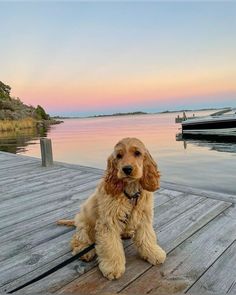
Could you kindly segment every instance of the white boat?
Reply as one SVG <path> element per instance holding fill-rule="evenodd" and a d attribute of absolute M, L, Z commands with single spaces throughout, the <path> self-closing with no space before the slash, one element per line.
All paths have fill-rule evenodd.
<path fill-rule="evenodd" d="M 194 118 L 189 118 L 183 121 L 182 122 L 182 133 L 185 134 L 215 135 L 230 136 L 236 136 L 236 115 L 235 110 L 231 109 L 227 109 L 227 110 L 215 113 L 211 115 L 202 117 Z M 230 114 L 225 114 L 228 113 Z"/>

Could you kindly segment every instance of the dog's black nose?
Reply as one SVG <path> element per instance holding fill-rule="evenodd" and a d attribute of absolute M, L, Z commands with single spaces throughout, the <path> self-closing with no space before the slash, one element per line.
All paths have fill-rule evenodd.
<path fill-rule="evenodd" d="M 126 167 L 125 165 L 122 169 L 123 171 L 126 175 L 130 175 L 133 169 L 132 166 L 128 165 Z"/>

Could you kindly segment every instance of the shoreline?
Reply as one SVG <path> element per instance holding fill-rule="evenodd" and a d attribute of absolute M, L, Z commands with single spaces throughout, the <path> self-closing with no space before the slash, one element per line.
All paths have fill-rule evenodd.
<path fill-rule="evenodd" d="M 173 110 L 169 110 L 158 112 L 141 112 L 143 111 L 131 112 L 118 113 L 108 114 L 103 114 L 87 116 L 55 116 L 51 118 L 60 119 L 76 119 L 95 118 L 112 117 L 131 116 L 147 115 L 162 114 L 168 114 L 186 112 L 191 112 L 210 111 L 219 110 L 228 108 L 230 107 L 224 107 L 220 108 L 216 107 L 217 108 L 212 108 L 194 109 L 189 109 Z"/>
<path fill-rule="evenodd" d="M 51 119 L 49 120 L 36 120 L 30 117 L 28 118 L 16 120 L 0 120 L 0 133 L 8 132 L 15 131 L 13 132 L 20 131 L 24 131 L 22 130 L 37 128 L 37 129 L 42 128 L 46 128 L 52 125 L 60 124 L 64 122 L 60 120 Z"/>

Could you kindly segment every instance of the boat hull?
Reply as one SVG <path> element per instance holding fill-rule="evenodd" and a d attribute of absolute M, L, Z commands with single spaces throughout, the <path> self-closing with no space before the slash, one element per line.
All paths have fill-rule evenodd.
<path fill-rule="evenodd" d="M 195 120 L 197 121 L 191 120 L 192 121 L 182 123 L 182 133 L 185 134 L 196 134 L 221 135 L 225 135 L 236 136 L 236 118 L 232 118 L 222 119 L 217 118 L 217 119 L 208 120 L 204 120 L 200 121 L 201 120 Z"/>
<path fill-rule="evenodd" d="M 227 129 L 229 128 L 223 129 L 198 129 L 190 130 L 192 129 L 186 130 L 183 129 L 182 132 L 184 134 L 198 134 L 215 135 L 224 135 L 236 136 L 236 127 L 234 128 Z"/>

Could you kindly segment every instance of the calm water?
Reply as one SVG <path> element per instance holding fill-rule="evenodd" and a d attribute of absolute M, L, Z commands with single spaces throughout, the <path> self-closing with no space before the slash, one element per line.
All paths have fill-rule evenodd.
<path fill-rule="evenodd" d="M 105 168 L 106 164 L 106 159 L 111 152 L 115 143 L 123 137 L 138 137 L 143 141 L 157 162 L 162 174 L 162 180 L 189 185 L 195 187 L 217 191 L 232 193 L 236 193 L 236 179 L 235 175 L 236 167 L 236 143 L 218 143 L 210 141 L 176 141 L 176 135 L 179 131 L 180 125 L 174 123 L 174 119 L 178 114 L 159 114 L 153 115 L 115 117 L 72 119 L 65 120 L 63 124 L 52 126 L 48 132 L 40 134 L 52 138 L 54 158 L 56 160 L 70 163 L 87 165 L 101 168 Z M 5 133 L 4 137 L 0 137 L 0 149 L 31 156 L 40 157 L 39 134 L 29 134 L 7 136 Z"/>

